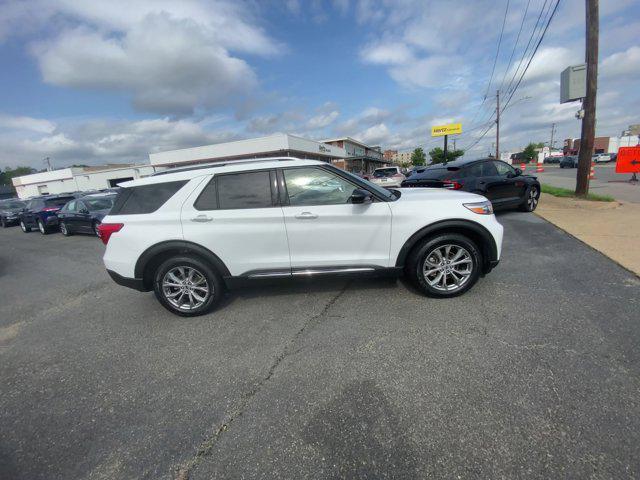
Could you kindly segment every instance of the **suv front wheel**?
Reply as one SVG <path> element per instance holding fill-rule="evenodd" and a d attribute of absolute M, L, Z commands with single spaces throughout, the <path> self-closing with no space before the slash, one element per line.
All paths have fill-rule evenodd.
<path fill-rule="evenodd" d="M 190 317 L 205 314 L 214 308 L 220 301 L 222 297 L 222 282 L 218 273 L 206 263 L 196 257 L 188 256 L 172 257 L 165 261 L 157 268 L 154 279 L 154 293 L 162 305 L 171 312 L 181 316 Z"/>
<path fill-rule="evenodd" d="M 467 291 L 475 284 L 479 277 L 482 263 L 480 251 L 473 241 L 463 235 L 451 233 L 452 234 L 443 234 L 425 241 L 412 252 L 407 267 L 409 276 L 424 293 L 430 296 L 443 298 L 457 296 Z"/>

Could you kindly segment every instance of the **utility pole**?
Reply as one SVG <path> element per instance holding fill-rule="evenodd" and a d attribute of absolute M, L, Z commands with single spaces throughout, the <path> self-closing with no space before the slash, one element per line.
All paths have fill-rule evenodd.
<path fill-rule="evenodd" d="M 582 123 L 578 168 L 575 193 L 579 196 L 587 196 L 589 188 L 589 174 L 594 144 L 595 128 L 596 106 L 599 33 L 599 0 L 586 0 L 586 29 L 585 58 L 587 66 L 586 81 L 586 96 L 583 101 L 584 116 Z"/>
<path fill-rule="evenodd" d="M 444 162 L 442 163 L 446 164 L 447 162 L 447 157 L 448 139 L 448 135 L 444 135 Z"/>
<path fill-rule="evenodd" d="M 456 139 L 454 136 L 453 143 L 453 149 L 455 152 L 456 148 Z"/>
<path fill-rule="evenodd" d="M 45 162 L 47 166 L 47 171 L 52 171 L 52 165 L 51 167 L 50 156 L 49 158 L 48 156 L 43 159 L 44 164 Z"/>
<path fill-rule="evenodd" d="M 496 97 L 496 144 L 495 157 L 497 161 L 500 157 L 499 156 L 499 146 L 500 124 L 500 101 L 499 90 L 497 90 Z"/>
<path fill-rule="evenodd" d="M 550 148 L 550 152 L 553 148 L 554 142 L 554 137 L 556 124 L 554 122 L 552 125 L 551 133 L 551 137 L 549 146 Z"/>

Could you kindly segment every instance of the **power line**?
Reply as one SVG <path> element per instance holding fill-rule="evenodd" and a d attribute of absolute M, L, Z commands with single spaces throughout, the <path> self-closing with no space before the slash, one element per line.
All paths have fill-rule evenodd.
<path fill-rule="evenodd" d="M 560 2 L 560 0 L 557 0 L 554 7 L 552 12 L 548 19 L 543 31 L 530 58 L 517 83 L 514 87 L 509 96 L 504 106 L 501 111 L 504 111 L 507 107 L 513 96 L 517 90 L 529 67 L 538 50 L 541 43 L 545 36 L 549 26 L 554 17 Z"/>
<path fill-rule="evenodd" d="M 498 90 L 502 90 L 503 85 L 507 75 L 515 53 L 519 40 L 520 36 L 522 32 L 527 15 L 531 0 L 528 0 L 525 9 L 517 36 L 510 56 L 509 61 L 501 81 L 500 86 Z"/>
<path fill-rule="evenodd" d="M 548 0 L 545 0 L 537 19 L 528 41 L 526 46 L 521 57 L 517 67 L 506 89 L 507 93 L 509 93 L 512 86 L 526 56 L 532 41 L 538 29 L 539 24 L 544 12 L 548 2 Z"/>
<path fill-rule="evenodd" d="M 498 57 L 503 36 L 504 29 L 509 8 L 510 0 L 507 0 L 503 21 L 496 52 L 493 65 L 492 70 L 487 88 L 481 103 L 469 124 L 473 124 L 478 114 L 482 108 L 487 98 L 488 93 L 490 89 Z"/>

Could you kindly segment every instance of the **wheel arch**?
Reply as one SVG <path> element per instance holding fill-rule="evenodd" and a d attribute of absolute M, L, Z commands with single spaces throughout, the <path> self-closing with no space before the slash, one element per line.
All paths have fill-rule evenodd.
<path fill-rule="evenodd" d="M 414 233 L 405 243 L 398 254 L 396 261 L 396 267 L 403 267 L 406 263 L 408 257 L 412 250 L 425 239 L 441 234 L 448 233 L 456 233 L 464 235 L 470 238 L 481 250 L 483 261 L 482 273 L 487 273 L 498 260 L 497 247 L 492 235 L 486 228 L 479 224 L 472 221 L 461 219 L 455 219 L 453 220 L 444 220 L 424 227 Z"/>
<path fill-rule="evenodd" d="M 150 247 L 141 254 L 135 266 L 134 272 L 135 278 L 142 279 L 143 283 L 145 289 L 150 290 L 153 288 L 153 274 L 158 266 L 166 259 L 176 255 L 185 254 L 193 255 L 208 263 L 216 269 L 223 278 L 231 276 L 227 267 L 219 257 L 208 249 L 195 243 L 181 240 L 173 240 L 159 243 Z"/>

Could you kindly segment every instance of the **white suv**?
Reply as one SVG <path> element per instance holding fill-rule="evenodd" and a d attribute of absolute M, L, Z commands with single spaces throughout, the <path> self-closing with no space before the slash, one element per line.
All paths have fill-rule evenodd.
<path fill-rule="evenodd" d="M 437 297 L 449 297 L 463 293 L 499 262 L 503 229 L 493 215 L 491 204 L 484 197 L 469 193 L 442 189 L 409 189 L 387 190 L 323 162 L 286 158 L 247 161 L 240 161 L 166 171 L 147 178 L 124 183 L 112 210 L 99 227 L 101 239 L 107 245 L 104 261 L 107 271 L 117 283 L 143 291 L 153 290 L 162 305 L 180 316 L 196 316 L 211 310 L 222 298 L 223 290 L 243 282 L 276 278 L 294 278 L 334 274 L 407 274 L 425 294 Z"/>
<path fill-rule="evenodd" d="M 398 188 L 406 178 L 399 167 L 395 166 L 390 167 L 384 167 L 375 169 L 370 179 L 371 182 L 377 185 L 387 188 L 395 187 Z"/>

